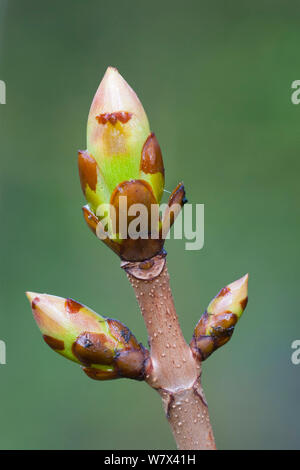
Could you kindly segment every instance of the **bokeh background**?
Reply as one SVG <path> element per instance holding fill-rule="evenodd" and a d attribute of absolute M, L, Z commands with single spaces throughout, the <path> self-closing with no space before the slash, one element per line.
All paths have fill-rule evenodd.
<path fill-rule="evenodd" d="M 1 232 L 0 338 L 7 343 L 7 365 L 0 365 L 0 449 L 174 449 L 175 445 L 162 411 L 160 399 L 146 384 L 125 380 L 100 383 L 89 380 L 78 367 L 55 354 L 45 345 L 35 324 L 24 291 L 29 290 L 75 298 L 101 313 L 119 318 L 129 326 L 140 340 L 147 342 L 145 329 L 132 291 L 116 257 L 95 238 L 85 225 L 80 211 L 84 201 L 77 172 L 77 148 L 85 148 L 87 114 L 92 98 L 108 65 L 116 66 L 140 97 L 163 150 L 166 173 L 166 189 L 171 190 L 181 179 L 185 183 L 189 202 L 205 204 L 205 247 L 200 251 L 184 251 L 184 241 L 169 241 L 167 245 L 169 266 L 176 305 L 185 336 L 189 341 L 195 324 L 211 299 L 225 285 L 249 271 L 250 301 L 230 343 L 204 363 L 203 380 L 218 448 L 259 448 L 299 448 L 300 420 L 300 367 L 291 363 L 291 342 L 300 338 L 299 281 L 299 191 L 300 107 L 291 103 L 291 83 L 299 78 L 300 4 L 295 1 L 154 1 L 50 0 L 0 0 L 0 78 L 7 84 L 7 105 L 0 105 L 0 188 Z"/>

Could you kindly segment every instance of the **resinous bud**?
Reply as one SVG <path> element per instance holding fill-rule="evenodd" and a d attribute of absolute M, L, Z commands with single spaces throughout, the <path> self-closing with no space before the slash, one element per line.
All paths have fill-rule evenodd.
<path fill-rule="evenodd" d="M 153 201 L 159 203 L 164 189 L 164 168 L 160 147 L 154 134 L 150 132 L 149 122 L 143 107 L 136 94 L 115 68 L 109 67 L 106 72 L 93 99 L 89 114 L 87 128 L 87 151 L 79 151 L 79 171 L 83 191 L 91 208 L 96 212 L 97 206 L 103 203 L 110 203 L 113 194 L 122 183 L 142 180 L 145 184 L 144 194 L 139 194 L 139 201 L 143 203 L 143 199 L 148 191 L 152 194 Z"/>
<path fill-rule="evenodd" d="M 246 307 L 248 300 L 248 274 L 236 281 L 224 287 L 210 303 L 206 311 L 202 316 L 196 326 L 191 344 L 192 351 L 198 356 L 200 360 L 204 360 L 217 349 L 228 342 L 232 335 L 236 324 Z"/>
<path fill-rule="evenodd" d="M 103 380 L 124 377 L 143 380 L 145 363 L 149 352 L 138 342 L 127 327 L 117 320 L 112 319 L 99 315 L 87 307 L 73 300 L 50 295 L 27 292 L 27 296 L 31 304 L 34 317 L 46 343 L 55 351 L 68 359 L 80 364 L 89 377 L 99 380 Z"/>
<path fill-rule="evenodd" d="M 85 220 L 94 233 L 124 260 L 131 261 L 141 261 L 152 257 L 161 252 L 164 244 L 163 225 L 159 218 L 151 218 L 151 208 L 160 203 L 164 188 L 164 167 L 161 149 L 155 135 L 150 130 L 149 123 L 143 107 L 136 94 L 115 68 L 109 66 L 94 97 L 89 114 L 87 128 L 87 150 L 79 151 L 78 158 L 79 173 L 82 189 L 88 203 L 83 209 Z M 134 217 L 130 213 L 130 208 L 138 203 L 146 209 L 147 229 L 146 235 L 135 238 L 129 235 L 125 237 L 121 227 L 120 214 L 126 212 L 125 226 L 126 230 Z M 126 197 L 126 210 L 122 204 Z M 108 233 L 106 238 L 98 234 Z M 146 236 L 154 232 L 157 236 Z M 179 204 L 185 199 L 182 195 Z"/>

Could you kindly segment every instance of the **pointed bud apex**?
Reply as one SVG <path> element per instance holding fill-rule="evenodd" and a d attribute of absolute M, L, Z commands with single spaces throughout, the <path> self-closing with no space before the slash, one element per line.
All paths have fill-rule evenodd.
<path fill-rule="evenodd" d="M 149 352 L 138 342 L 127 327 L 120 322 L 99 315 L 83 305 L 71 299 L 66 299 L 50 295 L 27 292 L 27 296 L 31 304 L 34 317 L 43 335 L 45 342 L 54 350 L 65 357 L 84 366 L 84 371 L 91 377 L 101 380 L 123 377 L 133 378 L 141 381 L 144 376 L 144 364 Z"/>
<path fill-rule="evenodd" d="M 135 93 L 115 68 L 109 67 L 104 76 L 93 100 L 88 118 L 87 133 L 87 152 L 80 152 L 79 163 L 80 177 L 84 192 L 90 205 L 95 211 L 97 202 L 108 203 L 114 190 L 122 182 L 134 180 L 144 180 L 148 182 L 158 203 L 162 195 L 164 180 L 164 170 L 160 147 L 154 135 L 150 133 L 150 129 L 147 117 L 142 105 Z M 94 169 L 94 162 L 98 168 L 97 173 Z M 87 174 L 91 175 L 91 178 L 87 178 Z M 96 193 L 96 198 L 91 192 Z"/>
<path fill-rule="evenodd" d="M 207 313 L 216 315 L 221 313 L 230 312 L 234 314 L 239 318 L 242 314 L 247 304 L 248 296 L 248 274 L 233 282 L 221 290 L 218 294 L 210 303 L 207 309 Z"/>
<path fill-rule="evenodd" d="M 201 360 L 205 360 L 209 355 L 221 346 L 228 342 L 231 337 L 237 322 L 246 307 L 248 300 L 248 274 L 243 277 L 223 288 L 218 294 L 210 303 L 206 311 L 202 316 L 195 329 L 193 339 L 191 343 L 191 347 L 193 351 Z"/>

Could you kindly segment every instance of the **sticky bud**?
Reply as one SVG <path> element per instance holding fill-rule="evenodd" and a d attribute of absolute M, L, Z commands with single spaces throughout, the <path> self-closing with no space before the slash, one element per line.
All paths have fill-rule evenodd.
<path fill-rule="evenodd" d="M 87 150 L 79 151 L 78 158 L 79 173 L 82 189 L 88 203 L 83 209 L 85 220 L 96 235 L 124 260 L 131 261 L 141 261 L 152 257 L 162 251 L 168 225 L 155 218 L 151 219 L 151 207 L 160 204 L 164 188 L 164 167 L 161 149 L 155 135 L 151 133 L 147 117 L 143 107 L 136 94 L 115 68 L 109 67 L 104 76 L 93 100 L 89 114 L 87 128 Z M 139 203 L 147 210 L 147 233 L 133 239 L 120 229 L 119 218 L 120 211 L 126 211 L 127 229 L 130 221 L 130 207 Z M 116 212 L 117 219 L 115 224 L 112 212 Z M 121 203 L 126 197 L 126 209 Z M 102 225 L 103 218 L 107 219 L 106 224 Z M 102 237 L 103 233 L 107 233 L 107 237 Z M 185 199 L 181 197 L 179 204 Z M 104 206 L 110 208 L 102 210 Z M 150 235 L 155 232 L 155 236 Z"/>
<path fill-rule="evenodd" d="M 205 313 L 203 314 L 195 328 L 193 338 L 190 344 L 194 354 L 203 361 L 217 349 L 227 343 L 230 339 L 233 333 L 236 324 L 246 307 L 248 300 L 248 274 L 238 280 L 223 288 L 218 294 L 210 303 Z"/>
<path fill-rule="evenodd" d="M 109 204 L 113 193 L 118 186 L 126 181 L 144 181 L 148 183 L 147 189 L 158 204 L 162 196 L 164 185 L 164 170 L 161 149 L 154 134 L 150 132 L 148 120 L 143 107 L 136 94 L 115 68 L 109 66 L 93 99 L 89 114 L 87 128 L 87 151 L 79 151 L 79 170 L 82 188 L 90 207 L 96 213 L 98 204 Z M 143 202 L 137 200 L 136 203 Z"/>
<path fill-rule="evenodd" d="M 68 359 L 80 364 L 89 377 L 99 380 L 104 380 L 125 377 L 140 380 L 144 380 L 144 370 L 148 352 L 136 339 L 127 327 L 117 320 L 112 319 L 99 315 L 87 307 L 73 300 L 50 295 L 27 292 L 27 296 L 31 304 L 33 315 L 42 333 L 45 342 L 55 351 Z"/>

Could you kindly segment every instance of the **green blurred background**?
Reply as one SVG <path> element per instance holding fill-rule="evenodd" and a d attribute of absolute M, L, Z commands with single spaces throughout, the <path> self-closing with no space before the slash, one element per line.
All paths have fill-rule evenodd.
<path fill-rule="evenodd" d="M 204 362 L 203 380 L 218 448 L 299 448 L 300 420 L 300 367 L 291 363 L 291 341 L 300 338 L 299 277 L 299 187 L 300 107 L 291 103 L 291 82 L 299 78 L 300 4 L 295 1 L 153 1 L 149 3 L 140 1 L 50 0 L 0 0 L 0 78 L 7 84 L 7 104 L 0 106 L 1 173 L 0 178 L 1 235 L 0 338 L 7 343 L 7 365 L 0 365 L 0 449 L 174 449 L 175 445 L 162 411 L 160 399 L 147 385 L 127 380 L 100 383 L 89 380 L 78 367 L 55 354 L 45 345 L 35 324 L 24 291 L 29 290 L 75 298 L 101 313 L 116 317 L 125 322 L 144 343 L 148 339 L 133 293 L 115 255 L 96 239 L 85 225 L 80 211 L 84 201 L 77 172 L 77 148 L 85 148 L 87 114 L 92 98 L 108 65 L 116 66 L 140 97 L 163 150 L 166 170 L 166 189 L 172 190 L 179 180 L 185 181 L 189 202 L 205 204 L 205 247 L 200 251 L 184 251 L 184 241 L 167 241 L 169 267 L 176 305 L 185 336 L 189 341 L 194 326 L 210 300 L 225 285 L 249 271 L 250 301 L 230 343 Z"/>

